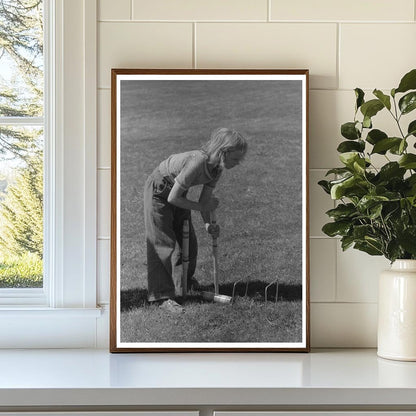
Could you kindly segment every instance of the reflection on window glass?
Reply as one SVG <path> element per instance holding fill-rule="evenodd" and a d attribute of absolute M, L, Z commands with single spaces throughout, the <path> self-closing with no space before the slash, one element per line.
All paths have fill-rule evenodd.
<path fill-rule="evenodd" d="M 43 286 L 43 151 L 44 145 L 43 124 L 44 67 L 43 46 L 43 2 L 39 0 L 0 0 L 0 185 L 0 288 L 34 288 Z"/>

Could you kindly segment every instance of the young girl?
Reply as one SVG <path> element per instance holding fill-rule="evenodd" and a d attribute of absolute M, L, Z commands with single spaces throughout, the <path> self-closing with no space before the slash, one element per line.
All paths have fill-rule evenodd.
<path fill-rule="evenodd" d="M 197 240 L 191 220 L 191 210 L 199 211 L 204 222 L 206 231 L 214 237 L 219 237 L 219 227 L 210 224 L 210 212 L 216 209 L 220 201 L 213 195 L 213 191 L 224 169 L 230 169 L 238 165 L 243 159 L 247 150 L 247 143 L 244 137 L 237 131 L 225 128 L 221 128 L 212 132 L 211 138 L 201 149 L 172 155 L 162 162 L 147 179 L 144 191 L 144 212 L 147 248 L 148 288 L 148 301 L 160 303 L 161 307 L 173 312 L 183 312 L 183 307 L 174 301 L 175 289 L 179 290 L 181 279 L 181 254 L 179 249 L 182 245 L 182 231 L 184 220 L 188 218 L 190 227 L 189 252 L 188 287 L 197 286 L 197 282 L 193 276 L 196 268 L 197 252 Z M 189 188 L 198 185 L 204 185 L 198 201 L 188 200 L 187 195 Z"/>

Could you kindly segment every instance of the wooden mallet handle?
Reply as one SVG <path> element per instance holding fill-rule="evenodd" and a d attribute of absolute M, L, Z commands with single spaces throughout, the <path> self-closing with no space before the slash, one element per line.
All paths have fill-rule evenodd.
<path fill-rule="evenodd" d="M 182 297 L 185 298 L 188 290 L 187 285 L 188 278 L 189 258 L 189 232 L 190 234 L 189 220 L 185 220 L 183 224 L 182 247 Z"/>
<path fill-rule="evenodd" d="M 216 295 L 219 294 L 218 270 L 218 249 L 217 238 L 213 236 L 212 241 L 212 248 L 213 266 L 214 288 L 214 292 Z M 210 217 L 211 223 L 212 225 L 216 225 L 216 212 L 212 210 Z"/>

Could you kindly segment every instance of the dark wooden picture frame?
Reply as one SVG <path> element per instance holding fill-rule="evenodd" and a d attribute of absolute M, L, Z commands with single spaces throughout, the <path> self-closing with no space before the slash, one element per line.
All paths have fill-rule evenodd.
<path fill-rule="evenodd" d="M 310 348 L 308 159 L 308 109 L 309 71 L 304 69 L 294 70 L 210 70 L 112 69 L 111 93 L 112 140 L 111 191 L 111 261 L 110 352 L 308 352 Z M 182 306 L 181 311 L 166 309 L 162 302 L 148 302 L 147 268 L 145 227 L 143 217 L 143 191 L 146 180 L 158 164 L 173 154 L 195 151 L 205 154 L 200 148 L 218 128 L 225 128 L 243 137 L 249 146 L 240 165 L 223 171 L 214 191 L 221 203 L 216 211 L 220 232 L 217 249 L 196 211 L 192 211 L 191 227 L 198 239 L 198 261 L 195 273 L 200 287 L 175 300 Z M 186 198 L 197 202 L 201 187 L 192 186 Z M 217 268 L 214 277 L 220 283 L 216 287 L 212 279 L 214 264 Z M 187 245 L 184 240 L 175 248 L 175 253 Z"/>

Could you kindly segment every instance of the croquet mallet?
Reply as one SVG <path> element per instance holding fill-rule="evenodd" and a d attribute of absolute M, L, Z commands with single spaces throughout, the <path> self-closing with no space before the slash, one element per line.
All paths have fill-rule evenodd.
<path fill-rule="evenodd" d="M 213 236 L 212 239 L 212 247 L 213 269 L 214 289 L 214 293 L 210 292 L 202 292 L 203 297 L 208 300 L 213 300 L 214 302 L 225 303 L 231 303 L 232 297 L 225 295 L 219 294 L 219 284 L 218 273 L 219 269 L 218 262 L 218 245 L 217 238 Z M 215 226 L 217 222 L 216 217 L 216 212 L 213 210 L 210 214 L 210 220 L 211 224 Z"/>
<path fill-rule="evenodd" d="M 181 283 L 182 289 L 182 297 L 185 298 L 187 294 L 187 284 L 188 278 L 189 258 L 189 219 L 185 219 L 183 224 L 182 247 L 182 285 Z"/>

